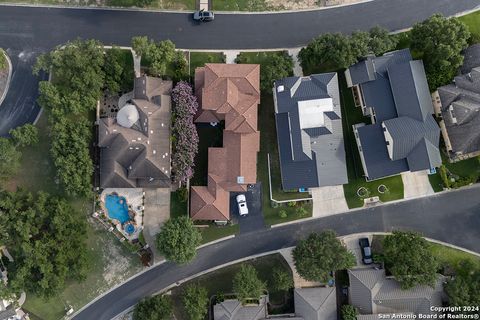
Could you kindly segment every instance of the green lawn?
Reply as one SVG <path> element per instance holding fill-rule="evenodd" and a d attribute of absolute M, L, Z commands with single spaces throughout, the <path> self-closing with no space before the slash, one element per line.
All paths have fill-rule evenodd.
<path fill-rule="evenodd" d="M 24 309 L 40 319 L 61 319 L 65 313 L 65 306 L 71 305 L 77 310 L 101 293 L 125 278 L 130 276 L 139 271 L 141 267 L 137 256 L 132 255 L 113 235 L 95 223 L 87 223 L 87 233 L 86 240 L 89 251 L 88 260 L 90 271 L 85 281 L 81 283 L 73 282 L 68 283 L 64 291 L 60 294 L 47 301 L 28 293 Z M 7 186 L 11 190 L 15 190 L 18 185 L 33 192 L 42 191 L 62 196 L 66 196 L 55 179 L 55 168 L 49 152 L 50 148 L 50 139 L 47 119 L 48 115 L 45 110 L 37 124 L 39 132 L 39 143 L 24 150 L 21 165 L 21 169 L 15 178 L 11 180 Z M 92 199 L 67 197 L 76 211 L 72 214 L 80 214 L 86 218 L 91 215 L 92 205 Z M 112 274 L 110 268 L 118 265 L 117 274 Z"/>
<path fill-rule="evenodd" d="M 480 42 L 480 11 L 477 11 L 461 17 L 459 19 L 466 24 L 469 28 L 469 29 L 472 34 L 472 41 L 473 43 Z"/>
<path fill-rule="evenodd" d="M 240 52 L 238 58 L 242 60 L 242 63 L 251 64 L 259 64 L 261 65 L 271 58 L 272 56 L 277 55 L 283 55 L 283 51 L 268 51 L 262 52 L 264 51 L 260 52 Z M 293 69 L 292 71 L 292 76 L 293 74 Z"/>
<path fill-rule="evenodd" d="M 190 75 L 193 79 L 196 67 L 202 67 L 207 63 L 224 63 L 225 61 L 225 57 L 223 53 L 224 52 L 190 52 Z"/>
<path fill-rule="evenodd" d="M 181 300 L 181 295 L 185 287 L 191 283 L 195 283 L 206 288 L 210 297 L 219 293 L 228 294 L 232 293 L 232 281 L 234 276 L 240 269 L 242 263 L 240 263 L 220 269 L 199 277 L 172 290 L 172 300 L 174 301 L 175 313 L 177 319 L 188 319 L 184 312 Z M 291 270 L 286 262 L 280 254 L 276 254 L 262 257 L 244 262 L 255 267 L 261 280 L 266 282 L 268 291 L 270 292 L 270 300 L 272 304 L 277 304 L 281 305 L 286 299 L 287 303 L 282 305 L 281 308 L 276 310 L 276 313 L 284 313 L 293 312 L 293 296 L 292 292 L 275 292 L 272 288 L 272 269 L 279 268 L 287 272 L 291 275 Z"/>
<path fill-rule="evenodd" d="M 208 227 L 198 228 L 201 232 L 202 236 L 202 241 L 201 243 L 203 244 L 223 238 L 232 235 L 237 234 L 239 231 L 239 225 L 237 224 L 230 224 L 226 226 L 218 226 L 212 223 Z"/>
<path fill-rule="evenodd" d="M 480 268 L 480 257 L 467 253 L 463 251 L 438 244 L 432 242 L 431 249 L 432 253 L 436 256 L 442 266 L 449 266 L 455 270 L 458 270 L 462 261 L 469 260 L 479 268 Z"/>

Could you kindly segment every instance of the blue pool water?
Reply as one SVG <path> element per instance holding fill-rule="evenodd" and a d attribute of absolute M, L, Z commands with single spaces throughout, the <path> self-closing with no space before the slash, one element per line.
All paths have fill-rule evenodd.
<path fill-rule="evenodd" d="M 135 227 L 130 223 L 128 224 L 126 224 L 124 229 L 127 234 L 133 234 L 135 231 Z"/>
<path fill-rule="evenodd" d="M 105 200 L 105 204 L 107 209 L 108 215 L 111 219 L 115 219 L 119 220 L 121 224 L 123 224 L 131 219 L 130 218 L 128 212 L 128 206 L 125 197 L 121 197 L 117 195 L 111 194 L 106 196 Z"/>

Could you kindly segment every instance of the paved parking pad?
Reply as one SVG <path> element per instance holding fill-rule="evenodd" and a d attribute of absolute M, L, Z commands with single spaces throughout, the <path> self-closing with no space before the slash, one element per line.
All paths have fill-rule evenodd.
<path fill-rule="evenodd" d="M 346 202 L 342 185 L 338 186 L 333 186 L 314 188 L 310 189 L 312 195 L 313 203 L 313 217 L 322 217 L 345 212 L 348 211 L 348 206 Z"/>
<path fill-rule="evenodd" d="M 402 179 L 404 186 L 404 198 L 406 199 L 425 196 L 430 195 L 435 193 L 429 181 L 428 176 L 428 172 L 425 170 L 421 171 L 415 172 L 405 172 L 401 174 Z"/>
<path fill-rule="evenodd" d="M 230 192 L 230 211 L 231 215 L 238 223 L 240 227 L 240 233 L 245 233 L 257 231 L 265 228 L 265 224 L 262 212 L 262 200 L 261 183 L 258 183 L 254 185 L 249 185 L 247 192 Z M 248 208 L 249 212 L 247 216 L 240 217 L 236 197 L 239 194 L 245 194 Z"/>

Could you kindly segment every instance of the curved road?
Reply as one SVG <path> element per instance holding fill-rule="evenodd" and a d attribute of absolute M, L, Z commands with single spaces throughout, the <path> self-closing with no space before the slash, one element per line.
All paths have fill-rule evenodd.
<path fill-rule="evenodd" d="M 440 194 L 429 197 L 395 203 L 387 205 L 352 212 L 261 231 L 249 234 L 243 234 L 232 239 L 205 247 L 199 250 L 197 257 L 191 264 L 184 266 L 178 266 L 172 263 L 166 263 L 159 265 L 123 284 L 90 305 L 76 316 L 74 320 L 108 320 L 137 303 L 141 298 L 159 291 L 176 282 L 200 272 L 225 263 L 253 255 L 295 245 L 296 241 L 311 232 L 327 229 L 333 229 L 340 235 L 344 235 L 362 232 L 386 232 L 396 229 L 406 229 L 420 231 L 427 237 L 469 249 L 476 252 L 480 252 L 479 232 L 480 228 L 480 185 L 476 185 L 470 188 Z"/>
<path fill-rule="evenodd" d="M 479 0 L 375 0 L 355 5 L 312 11 L 266 14 L 217 14 L 214 22 L 205 24 L 197 24 L 192 21 L 189 13 L 176 13 L 97 9 L 75 9 L 5 6 L 0 6 L 0 47 L 7 49 L 15 66 L 11 87 L 15 89 L 8 93 L 0 112 L 0 135 L 4 135 L 12 128 L 34 120 L 40 109 L 34 104 L 37 96 L 37 79 L 30 74 L 31 65 L 37 55 L 76 37 L 100 39 L 104 44 L 129 45 L 132 36 L 145 35 L 157 40 L 170 39 L 180 48 L 199 49 L 243 49 L 266 48 L 286 48 L 303 46 L 320 33 L 331 32 L 341 32 L 348 33 L 360 29 L 364 30 L 378 24 L 390 30 L 398 30 L 410 27 L 414 23 L 422 20 L 435 13 L 439 12 L 449 16 L 479 7 Z"/>

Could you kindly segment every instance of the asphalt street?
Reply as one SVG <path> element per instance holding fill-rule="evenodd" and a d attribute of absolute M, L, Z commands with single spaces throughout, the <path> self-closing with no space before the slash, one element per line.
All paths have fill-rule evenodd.
<path fill-rule="evenodd" d="M 276 228 L 263 230 L 238 236 L 233 239 L 202 248 L 193 263 L 183 266 L 179 266 L 172 263 L 165 263 L 153 268 L 120 286 L 95 302 L 76 316 L 74 320 L 108 320 L 137 303 L 143 297 L 155 293 L 180 280 L 219 265 L 245 257 L 282 248 L 293 246 L 297 241 L 313 231 L 320 231 L 326 229 L 333 229 L 340 235 L 364 232 L 385 232 L 404 229 L 420 231 L 424 236 L 469 249 L 473 251 L 480 252 L 479 232 L 480 228 L 480 184 L 471 188 L 439 194 L 429 197 L 416 199 L 322 218 Z"/>
<path fill-rule="evenodd" d="M 9 92 L 1 107 L 0 135 L 5 135 L 9 129 L 34 120 L 39 109 L 35 104 L 37 93 L 37 80 L 29 72 L 36 56 L 77 37 L 99 39 L 105 44 L 129 45 L 131 37 L 138 35 L 146 35 L 157 40 L 171 39 L 179 48 L 192 49 L 230 49 L 285 48 L 303 46 L 316 36 L 326 32 L 340 32 L 349 33 L 357 29 L 365 30 L 377 24 L 393 31 L 403 29 L 438 12 L 449 16 L 464 11 L 471 10 L 480 5 L 479 0 L 376 0 L 350 6 L 331 8 L 324 10 L 270 14 L 217 14 L 214 22 L 203 24 L 194 23 L 190 13 L 177 13 L 134 11 L 124 10 L 72 9 L 11 6 L 0 6 L 0 47 L 7 49 L 13 60 L 18 60 L 13 81 L 11 87 L 21 88 Z"/>

